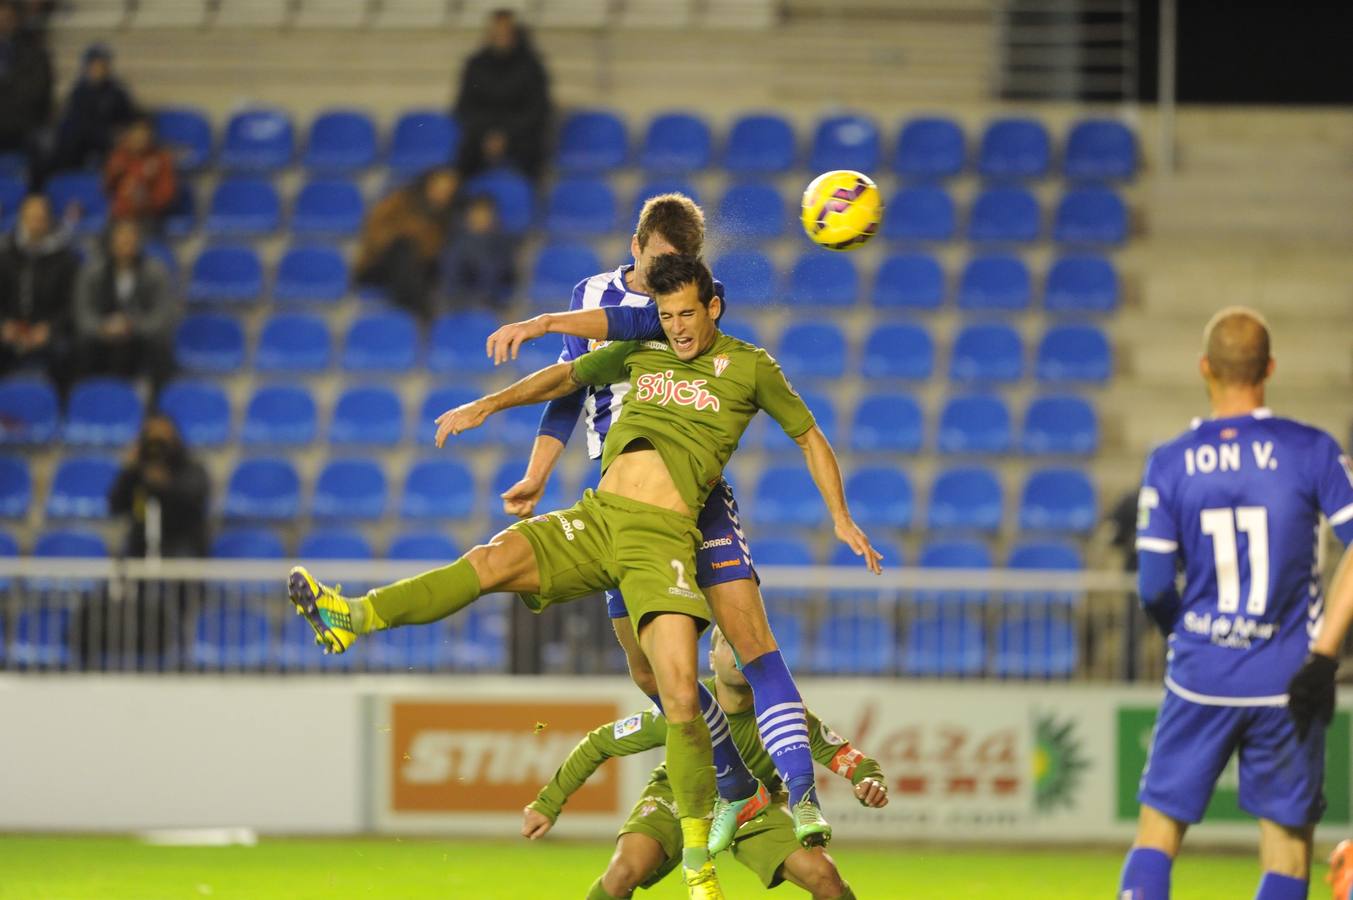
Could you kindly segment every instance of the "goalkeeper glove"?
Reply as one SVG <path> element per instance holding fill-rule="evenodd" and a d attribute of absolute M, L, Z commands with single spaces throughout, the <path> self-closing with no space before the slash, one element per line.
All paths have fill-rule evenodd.
<path fill-rule="evenodd" d="M 1333 717 L 1335 694 L 1335 675 L 1338 665 L 1337 660 L 1319 653 L 1311 653 L 1303 665 L 1290 681 L 1288 687 L 1288 708 L 1296 727 L 1299 739 L 1305 740 L 1313 721 L 1318 720 L 1327 726 Z"/>

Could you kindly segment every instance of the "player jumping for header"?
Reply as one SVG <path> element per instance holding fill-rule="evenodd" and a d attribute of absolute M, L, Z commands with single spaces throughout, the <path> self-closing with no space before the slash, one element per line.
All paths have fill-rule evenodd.
<path fill-rule="evenodd" d="M 1353 553 L 1345 551 L 1324 604 L 1316 568 L 1319 517 L 1323 513 L 1344 545 L 1353 541 L 1353 470 L 1334 439 L 1316 428 L 1272 415 L 1264 406 L 1265 383 L 1274 371 L 1268 327 L 1258 312 L 1233 306 L 1217 313 L 1206 326 L 1200 370 L 1207 387 L 1212 416 L 1150 453 L 1140 493 L 1138 527 L 1139 589 L 1146 611 L 1168 637 L 1170 652 L 1164 694 L 1139 795 L 1141 807 L 1137 838 L 1122 871 L 1119 896 L 1125 900 L 1160 900 L 1169 896 L 1171 867 L 1188 825 L 1200 821 L 1220 773 L 1233 753 L 1239 752 L 1239 805 L 1260 819 L 1260 856 L 1264 871 L 1256 897 L 1261 900 L 1306 898 L 1314 827 L 1322 814 L 1325 732 L 1333 713 L 1335 660 L 1353 618 Z M 1175 586 L 1177 560 L 1183 562 L 1185 583 L 1182 599 Z"/>

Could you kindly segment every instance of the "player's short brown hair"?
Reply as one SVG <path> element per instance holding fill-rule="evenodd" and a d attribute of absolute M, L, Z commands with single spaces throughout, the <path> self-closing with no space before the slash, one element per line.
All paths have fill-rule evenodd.
<path fill-rule="evenodd" d="M 646 278 L 653 296 L 672 294 L 687 284 L 695 284 L 699 301 L 707 308 L 715 295 L 713 276 L 706 264 L 699 257 L 670 253 L 658 256 L 651 262 Z"/>
<path fill-rule="evenodd" d="M 1219 383 L 1242 385 L 1257 385 L 1266 379 L 1270 358 L 1270 337 L 1266 319 L 1258 312 L 1245 306 L 1229 306 L 1215 313 L 1205 327 L 1203 337 L 1205 357 L 1212 375 Z"/>
<path fill-rule="evenodd" d="M 653 234 L 658 233 L 681 255 L 697 257 L 702 254 L 705 229 L 704 215 L 699 206 L 689 197 L 680 193 L 668 193 L 655 196 L 646 201 L 641 210 L 635 234 L 640 250 L 644 248 Z"/>

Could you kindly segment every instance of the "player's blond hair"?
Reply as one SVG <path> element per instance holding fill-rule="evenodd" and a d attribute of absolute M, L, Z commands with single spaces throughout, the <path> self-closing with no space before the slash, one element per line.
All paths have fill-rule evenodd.
<path fill-rule="evenodd" d="M 1220 310 L 1208 321 L 1203 333 L 1204 354 L 1213 377 L 1220 383 L 1252 386 L 1262 383 L 1267 376 L 1270 359 L 1270 336 L 1267 322 L 1261 313 L 1246 306 L 1230 306 Z"/>
<path fill-rule="evenodd" d="M 683 194 L 673 192 L 652 197 L 645 202 L 640 213 L 635 235 L 640 249 L 645 248 L 652 234 L 659 234 L 681 255 L 698 257 L 702 254 L 705 231 L 705 223 L 703 211 L 691 198 Z"/>

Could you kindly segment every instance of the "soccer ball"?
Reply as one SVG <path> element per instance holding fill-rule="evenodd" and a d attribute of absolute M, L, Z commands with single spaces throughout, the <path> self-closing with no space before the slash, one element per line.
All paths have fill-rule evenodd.
<path fill-rule="evenodd" d="M 803 195 L 801 211 L 801 222 L 809 238 L 829 250 L 846 251 L 856 249 L 868 241 L 877 231 L 884 209 L 877 186 L 871 179 L 862 173 L 850 170 L 836 170 L 821 174 L 809 184 Z"/>

